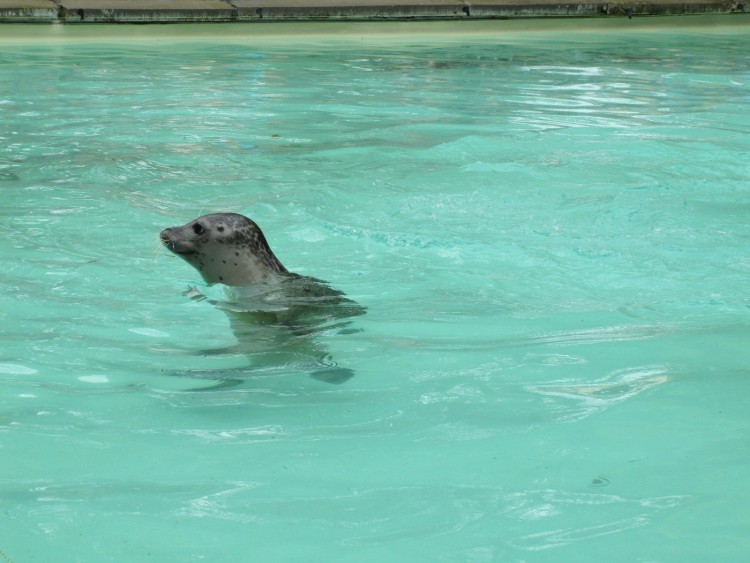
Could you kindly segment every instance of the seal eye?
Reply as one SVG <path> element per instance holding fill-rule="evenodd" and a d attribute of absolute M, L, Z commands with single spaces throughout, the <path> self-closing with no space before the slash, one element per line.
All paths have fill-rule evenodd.
<path fill-rule="evenodd" d="M 203 225 L 199 223 L 195 223 L 193 226 L 193 230 L 196 235 L 200 235 L 204 233 L 205 229 Z"/>

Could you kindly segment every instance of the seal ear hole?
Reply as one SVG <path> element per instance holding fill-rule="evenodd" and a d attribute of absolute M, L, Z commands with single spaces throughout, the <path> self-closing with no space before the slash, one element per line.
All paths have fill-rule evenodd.
<path fill-rule="evenodd" d="M 220 232 L 224 232 L 224 227 L 222 226 L 220 226 L 216 229 Z"/>
<path fill-rule="evenodd" d="M 193 230 L 196 235 L 200 235 L 204 233 L 206 229 L 205 228 L 201 223 L 195 223 L 193 226 Z"/>

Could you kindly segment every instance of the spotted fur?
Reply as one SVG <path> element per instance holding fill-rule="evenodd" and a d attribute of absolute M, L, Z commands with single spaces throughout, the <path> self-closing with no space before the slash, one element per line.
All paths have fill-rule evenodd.
<path fill-rule="evenodd" d="M 219 213 L 202 216 L 182 226 L 164 229 L 160 235 L 162 243 L 171 251 L 195 267 L 207 283 L 221 283 L 232 286 L 243 286 L 266 280 L 276 275 L 289 273 L 272 252 L 261 230 L 255 222 L 243 215 L 232 213 Z"/>

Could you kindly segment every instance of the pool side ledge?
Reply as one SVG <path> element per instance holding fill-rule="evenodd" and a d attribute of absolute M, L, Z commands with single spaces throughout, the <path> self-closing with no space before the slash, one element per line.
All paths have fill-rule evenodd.
<path fill-rule="evenodd" d="M 458 0 L 0 0 L 0 23 L 53 22 L 78 23 L 256 22 L 348 20 L 352 21 L 485 19 L 580 17 L 623 17 L 708 14 L 744 14 L 746 10 L 745 0 L 667 0 L 608 2 L 561 2 L 557 0 L 480 0 L 475 2 Z"/>

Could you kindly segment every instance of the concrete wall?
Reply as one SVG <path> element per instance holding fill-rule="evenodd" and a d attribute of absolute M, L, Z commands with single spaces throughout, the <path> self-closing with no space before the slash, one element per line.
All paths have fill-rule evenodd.
<path fill-rule="evenodd" d="M 216 22 L 320 21 L 325 20 L 356 20 L 361 21 L 431 19 L 447 20 L 468 18 L 485 19 L 579 17 L 623 17 L 669 15 L 714 14 L 742 14 L 746 12 L 745 0 L 698 0 L 602 1 L 562 2 L 558 0 L 284 0 L 0 0 L 0 22 L 125 23 Z"/>

